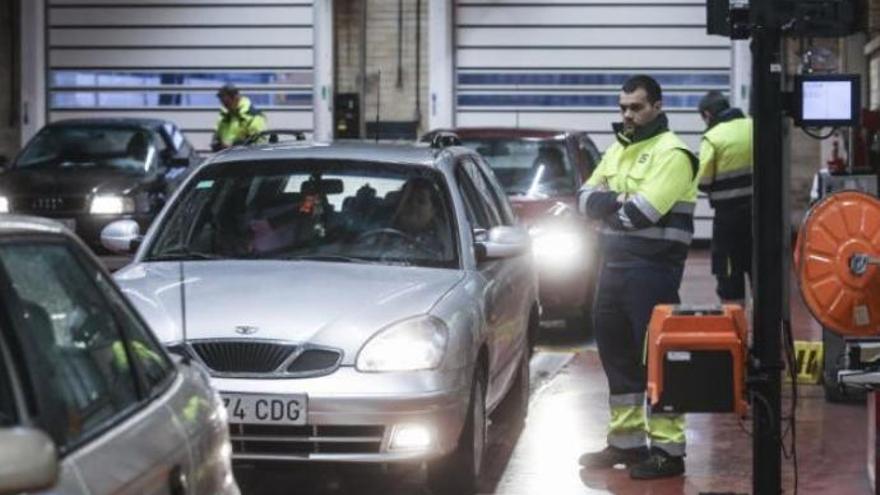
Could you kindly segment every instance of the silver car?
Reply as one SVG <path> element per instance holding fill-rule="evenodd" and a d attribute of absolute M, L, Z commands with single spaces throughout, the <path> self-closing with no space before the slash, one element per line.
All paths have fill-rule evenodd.
<path fill-rule="evenodd" d="M 354 463 L 428 462 L 428 479 L 435 491 L 461 494 L 473 490 L 481 468 L 489 413 L 497 412 L 504 419 L 523 421 L 528 397 L 529 335 L 538 319 L 536 279 L 530 259 L 528 234 L 516 224 L 506 197 L 479 155 L 464 148 L 359 144 L 293 144 L 234 150 L 217 156 L 194 174 L 173 198 L 143 240 L 132 264 L 116 274 L 120 285 L 170 349 L 205 364 L 227 405 L 235 461 L 330 461 Z M 125 221 L 108 226 L 104 233 L 106 247 L 120 252 L 137 240 L 137 225 Z"/>
<path fill-rule="evenodd" d="M 30 492 L 46 489 L 51 494 L 103 494 L 107 493 L 237 495 L 239 491 L 232 476 L 226 412 L 203 367 L 192 361 L 186 363 L 172 360 L 93 256 L 61 224 L 34 218 L 0 214 L 0 350 L 0 494 Z"/>

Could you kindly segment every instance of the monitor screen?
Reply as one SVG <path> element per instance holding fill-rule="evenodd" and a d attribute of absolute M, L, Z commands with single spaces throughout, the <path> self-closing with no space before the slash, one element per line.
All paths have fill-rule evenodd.
<path fill-rule="evenodd" d="M 804 81 L 803 86 L 802 118 L 806 120 L 848 120 L 852 118 L 852 81 Z"/>
<path fill-rule="evenodd" d="M 857 125 L 859 106 L 859 80 L 857 75 L 801 75 L 796 80 L 796 123 L 804 127 L 841 126 L 850 126 Z"/>

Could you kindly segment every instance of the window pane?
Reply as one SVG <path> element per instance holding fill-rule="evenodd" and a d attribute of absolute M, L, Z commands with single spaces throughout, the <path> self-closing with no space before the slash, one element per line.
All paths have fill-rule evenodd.
<path fill-rule="evenodd" d="M 16 167 L 53 170 L 60 169 L 70 170 L 83 169 L 93 170 L 118 169 L 136 173 L 144 173 L 155 164 L 157 156 L 156 144 L 157 138 L 153 133 L 143 129 L 132 127 L 109 126 L 105 127 L 90 125 L 82 126 L 66 125 L 46 128 L 35 137 L 15 163 Z"/>
<path fill-rule="evenodd" d="M 174 369 L 172 365 L 157 342 L 152 336 L 149 330 L 134 313 L 132 308 L 117 291 L 101 272 L 97 272 L 96 279 L 101 290 L 116 310 L 117 319 L 124 329 L 123 334 L 129 343 L 130 351 L 151 388 L 162 384 Z"/>
<path fill-rule="evenodd" d="M 569 158 L 564 140 L 556 139 L 532 139 L 484 138 L 464 141 L 464 145 L 479 152 L 492 169 L 501 184 L 509 195 L 522 195 L 532 197 L 547 197 L 560 194 L 573 193 L 575 189 L 574 173 Z"/>
<path fill-rule="evenodd" d="M 4 349 L 0 348 L 0 427 L 10 426 L 16 424 L 17 420 L 17 416 L 14 399 L 14 396 L 12 392 L 10 372 L 9 367 L 11 363 L 6 362 L 3 350 Z"/>
<path fill-rule="evenodd" d="M 215 258 L 346 260 L 352 262 L 402 264 L 436 267 L 454 267 L 458 265 L 454 228 L 454 214 L 445 182 L 440 174 L 428 168 L 369 162 L 301 159 L 289 161 L 246 164 L 230 163 L 204 169 L 181 195 L 167 219 L 160 227 L 155 243 L 150 246 L 148 259 Z"/>
<path fill-rule="evenodd" d="M 7 273 L 19 302 L 14 307 L 13 321 L 18 325 L 26 355 L 39 375 L 32 378 L 35 385 L 43 390 L 50 403 L 40 402 L 39 421 L 60 446 L 69 446 L 84 436 L 100 428 L 107 421 L 137 401 L 137 391 L 129 361 L 110 307 L 80 263 L 65 246 L 58 244 L 15 243 L 0 246 L 0 263 Z"/>

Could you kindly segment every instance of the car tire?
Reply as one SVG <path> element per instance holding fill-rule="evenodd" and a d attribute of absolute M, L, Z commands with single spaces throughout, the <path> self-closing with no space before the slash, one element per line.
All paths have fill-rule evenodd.
<path fill-rule="evenodd" d="M 503 401 L 499 406 L 496 413 L 499 423 L 513 430 L 521 429 L 525 424 L 528 413 L 528 409 L 530 390 L 530 385 L 529 356 L 527 352 L 522 354 L 515 377 L 510 389 Z"/>
<path fill-rule="evenodd" d="M 427 484 L 433 495 L 470 495 L 477 492 L 479 476 L 482 466 L 487 443 L 487 435 L 488 423 L 486 414 L 484 381 L 481 373 L 477 373 L 472 385 L 467 417 L 455 450 L 449 454 L 435 461 L 429 462 L 427 468 Z"/>
<path fill-rule="evenodd" d="M 537 306 L 533 306 L 529 314 L 527 333 L 527 350 L 529 358 L 531 357 L 537 345 L 540 333 L 540 323 L 541 323 L 539 310 Z"/>

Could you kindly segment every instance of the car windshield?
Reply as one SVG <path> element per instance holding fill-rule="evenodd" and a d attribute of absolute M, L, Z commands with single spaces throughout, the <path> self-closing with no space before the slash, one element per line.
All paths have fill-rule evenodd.
<path fill-rule="evenodd" d="M 380 263 L 440 267 L 458 267 L 453 209 L 442 175 L 426 167 L 404 166 L 369 162 L 300 159 L 291 161 L 220 164 L 203 170 L 188 185 L 157 232 L 157 238 L 148 251 L 147 260 L 240 258 L 245 259 L 302 259 L 322 261 Z"/>
<path fill-rule="evenodd" d="M 573 194 L 576 188 L 574 174 L 564 140 L 559 139 L 503 138 L 475 138 L 463 140 L 463 144 L 481 154 L 490 166 L 501 184 L 509 195 L 523 195 L 531 197 L 548 197 L 561 194 Z"/>
<path fill-rule="evenodd" d="M 150 131 L 138 128 L 121 127 L 77 126 L 47 127 L 37 135 L 17 160 L 15 166 L 21 168 L 110 168 L 133 172 L 144 172 L 150 168 L 156 158 L 156 148 L 153 142 L 153 135 Z"/>

